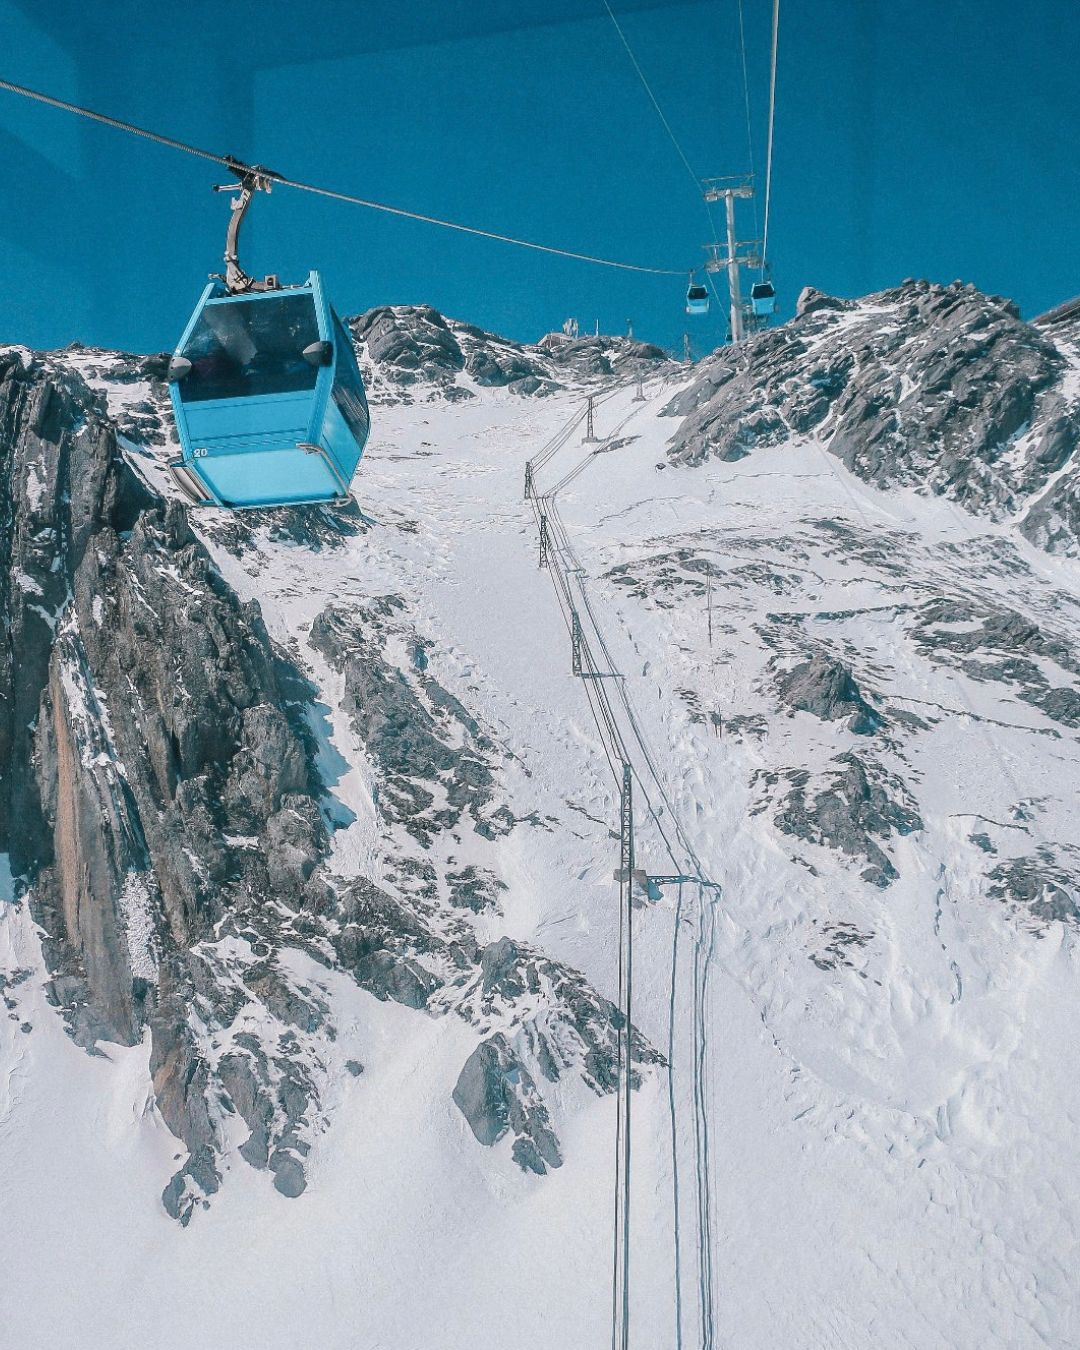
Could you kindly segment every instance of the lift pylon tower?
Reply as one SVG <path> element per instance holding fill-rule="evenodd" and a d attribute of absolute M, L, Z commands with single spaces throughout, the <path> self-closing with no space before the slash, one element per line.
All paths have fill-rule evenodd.
<path fill-rule="evenodd" d="M 735 200 L 753 198 L 754 192 L 752 179 L 743 178 L 705 179 L 704 196 L 706 203 L 725 202 L 726 245 L 714 243 L 705 245 L 707 256 L 705 270 L 713 273 L 726 272 L 729 294 L 731 342 L 740 342 L 746 334 L 747 316 L 741 293 L 741 267 L 758 268 L 763 266 L 761 241 L 738 241 L 735 214 Z"/>
<path fill-rule="evenodd" d="M 641 378 L 639 377 L 636 383 L 636 390 L 632 402 L 641 402 L 646 401 L 643 389 L 643 383 Z"/>
<path fill-rule="evenodd" d="M 579 677 L 583 672 L 582 660 L 582 630 L 578 612 L 575 608 L 571 613 L 572 664 L 572 674 Z"/>
<path fill-rule="evenodd" d="M 548 566 L 549 542 L 548 519 L 546 514 L 542 513 L 540 517 L 539 528 L 539 567 L 543 569 Z"/>
<path fill-rule="evenodd" d="M 594 428 L 594 396 L 590 395 L 588 398 L 586 428 L 586 433 L 583 438 L 583 443 L 594 443 L 598 441 Z"/>
<path fill-rule="evenodd" d="M 686 364 L 690 364 L 692 360 L 692 354 L 690 334 L 684 331 L 683 338 L 683 360 Z"/>
<path fill-rule="evenodd" d="M 524 497 L 527 501 L 533 497 L 533 471 L 531 462 L 526 462 L 525 469 L 524 492 Z"/>

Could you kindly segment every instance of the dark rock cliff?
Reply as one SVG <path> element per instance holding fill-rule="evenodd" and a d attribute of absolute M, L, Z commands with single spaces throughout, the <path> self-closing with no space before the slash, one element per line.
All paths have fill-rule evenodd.
<path fill-rule="evenodd" d="M 400 893 L 328 869 L 329 829 L 308 720 L 315 691 L 307 676 L 273 647 L 257 605 L 239 600 L 192 529 L 184 507 L 157 495 L 123 454 L 105 402 L 64 360 L 0 352 L 0 844 L 41 928 L 52 999 L 79 1045 L 148 1043 L 157 1110 L 188 1151 L 162 1199 L 184 1224 L 220 1185 L 234 1149 L 251 1166 L 269 1169 L 283 1195 L 299 1195 L 337 1049 L 331 1002 L 320 972 L 342 970 L 373 995 L 437 1017 L 453 1013 L 476 1027 L 483 1054 L 468 1060 L 456 1098 L 481 1143 L 514 1134 L 513 1157 L 538 1173 L 560 1164 L 560 1149 L 540 1084 L 575 1073 L 596 1092 L 613 1091 L 619 1012 L 577 973 L 518 944 L 480 944 L 467 916 L 496 906 L 499 878 L 476 866 L 446 877 L 446 909 L 433 903 L 434 869 L 416 858 L 400 859 Z M 488 842 L 515 827 L 514 815 L 494 800 L 499 756 L 474 716 L 418 666 L 409 679 L 388 663 L 380 641 L 401 603 L 388 596 L 379 613 L 326 612 L 311 640 L 345 676 L 345 705 L 382 791 L 385 821 L 400 823 L 422 851 L 438 831 L 466 824 Z M 358 524 L 345 516 L 333 530 L 283 514 L 272 528 L 315 549 Z M 150 399 L 145 424 L 127 429 L 153 441 L 160 433 L 160 398 Z M 223 521 L 223 548 L 242 552 L 249 524 Z M 645 1042 L 635 1041 L 639 1062 L 658 1059 Z M 433 810 L 434 784 L 446 785 L 445 805 Z M 112 379 L 125 361 L 101 355 Z"/>
<path fill-rule="evenodd" d="M 299 722 L 289 715 L 287 689 L 300 681 L 272 649 L 256 606 L 242 604 L 223 582 L 179 507 L 155 497 L 118 452 L 116 434 L 99 399 L 74 374 L 7 354 L 0 369 L 0 473 L 6 489 L 2 590 L 5 640 L 0 652 L 4 778 L 0 800 L 0 848 L 11 853 L 13 871 L 30 885 L 31 905 L 44 930 L 54 998 L 78 1043 L 90 1047 L 100 1038 L 134 1045 L 149 1028 L 155 1091 L 163 1117 L 194 1153 L 211 1151 L 218 1132 L 205 1094 L 210 1074 L 187 1020 L 197 991 L 215 1008 L 196 949 L 226 929 L 238 935 L 272 903 L 295 905 L 327 841 L 314 796 L 311 758 Z M 203 1190 L 213 1189 L 214 1167 L 203 1157 Z"/>

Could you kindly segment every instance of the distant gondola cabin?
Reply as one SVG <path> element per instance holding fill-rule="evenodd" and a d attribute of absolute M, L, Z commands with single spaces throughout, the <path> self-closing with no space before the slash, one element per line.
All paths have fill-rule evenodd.
<path fill-rule="evenodd" d="M 760 318 L 766 318 L 776 313 L 778 306 L 775 295 L 775 289 L 771 281 L 763 280 L 753 284 L 751 291 L 751 303 L 754 315 Z"/>
<path fill-rule="evenodd" d="M 709 313 L 709 294 L 706 286 L 691 280 L 686 293 L 686 313 L 695 315 Z"/>

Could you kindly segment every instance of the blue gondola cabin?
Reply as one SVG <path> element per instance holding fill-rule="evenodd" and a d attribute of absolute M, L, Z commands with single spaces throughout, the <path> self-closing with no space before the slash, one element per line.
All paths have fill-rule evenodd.
<path fill-rule="evenodd" d="M 233 508 L 250 508 L 344 501 L 367 440 L 371 419 L 350 335 L 326 299 L 318 273 L 312 272 L 305 284 L 232 295 L 218 279 L 207 286 L 170 364 L 168 381 L 183 458 L 169 465 L 175 480 L 192 502 Z"/>
<path fill-rule="evenodd" d="M 695 282 L 692 278 L 687 290 L 685 309 L 687 314 L 698 315 L 708 314 L 709 309 L 709 293 L 705 285 Z"/>
<path fill-rule="evenodd" d="M 753 284 L 751 291 L 751 305 L 754 316 L 758 318 L 769 318 L 778 311 L 778 304 L 774 287 L 771 281 L 763 280 Z"/>

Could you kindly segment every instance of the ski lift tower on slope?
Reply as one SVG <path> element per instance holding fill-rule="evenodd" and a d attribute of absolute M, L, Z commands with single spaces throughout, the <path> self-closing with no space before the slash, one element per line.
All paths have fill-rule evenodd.
<path fill-rule="evenodd" d="M 775 311 L 774 292 L 771 282 L 765 279 L 766 265 L 760 240 L 739 241 L 736 230 L 735 203 L 737 199 L 750 199 L 755 195 L 752 178 L 733 177 L 706 179 L 704 185 L 704 200 L 710 204 L 724 201 L 727 242 L 706 244 L 705 271 L 712 273 L 726 272 L 729 293 L 731 342 L 739 342 L 750 332 L 764 326 L 769 314 Z M 750 302 L 742 299 L 741 268 L 758 270 L 762 279 L 752 285 Z"/>

